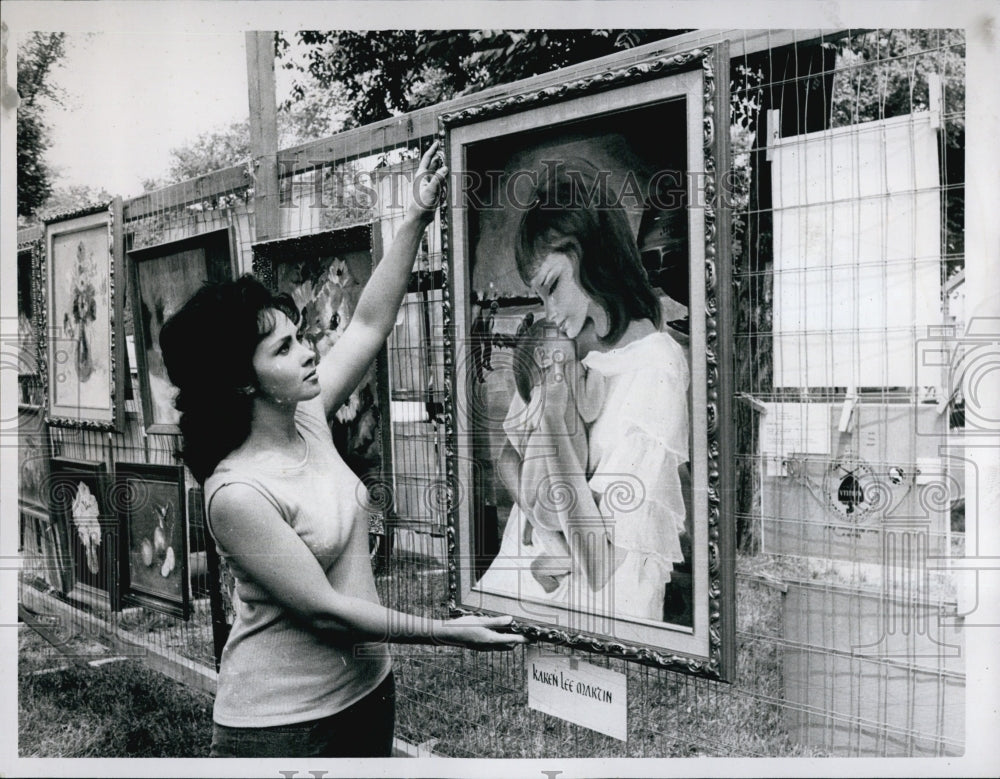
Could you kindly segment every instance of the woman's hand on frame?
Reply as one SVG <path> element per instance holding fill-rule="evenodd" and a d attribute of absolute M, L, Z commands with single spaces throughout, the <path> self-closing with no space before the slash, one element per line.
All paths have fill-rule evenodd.
<path fill-rule="evenodd" d="M 443 197 L 448 169 L 444 162 L 443 154 L 440 149 L 440 142 L 435 141 L 423 155 L 414 178 L 413 187 L 413 199 L 409 209 L 409 214 L 425 224 L 431 223 L 435 211 Z"/>
<path fill-rule="evenodd" d="M 507 616 L 491 617 L 465 616 L 443 622 L 435 633 L 442 643 L 461 646 L 465 648 L 481 651 L 509 650 L 527 642 L 526 637 L 518 634 L 497 631 L 511 625 L 513 617 Z"/>

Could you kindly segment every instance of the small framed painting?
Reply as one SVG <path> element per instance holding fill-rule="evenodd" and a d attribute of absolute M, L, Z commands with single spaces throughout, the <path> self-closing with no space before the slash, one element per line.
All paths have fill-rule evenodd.
<path fill-rule="evenodd" d="M 43 401 L 42 386 L 38 368 L 38 312 L 41 289 L 38 279 L 44 245 L 42 239 L 34 238 L 17 245 L 17 340 L 15 344 L 2 343 L 5 351 L 12 345 L 17 351 L 13 361 L 6 355 L 7 364 L 14 362 L 17 368 L 19 391 L 19 406 L 41 407 Z"/>
<path fill-rule="evenodd" d="M 124 341 L 121 330 L 124 285 L 119 273 L 122 255 L 122 200 L 118 198 L 108 203 L 53 217 L 45 223 L 45 250 L 39 275 L 44 282 L 39 315 L 39 356 L 44 365 L 42 372 L 44 394 L 47 404 L 47 421 L 52 425 L 107 430 L 120 429 L 123 420 L 125 383 L 129 379 L 124 369 Z"/>
<path fill-rule="evenodd" d="M 119 463 L 115 473 L 115 489 L 121 549 L 120 561 L 123 603 L 142 606 L 185 619 L 190 615 L 190 585 L 188 571 L 188 549 L 184 479 L 183 467 L 177 466 Z"/>
<path fill-rule="evenodd" d="M 117 521 L 113 507 L 113 494 L 104 462 L 55 457 L 51 461 L 48 493 L 51 519 L 64 529 L 68 542 L 74 583 L 70 594 L 79 596 L 98 603 L 109 604 L 114 611 L 120 608 L 117 565 L 118 539 Z"/>
<path fill-rule="evenodd" d="M 72 562 L 69 558 L 69 550 L 64 527 L 59 523 L 53 521 L 48 511 L 21 504 L 20 509 L 21 549 L 22 569 L 25 573 L 35 576 L 43 580 L 53 588 L 65 594 L 71 590 L 73 583 Z"/>
<path fill-rule="evenodd" d="M 172 404 L 176 392 L 167 375 L 159 345 L 159 334 L 164 322 L 205 283 L 233 279 L 236 271 L 234 239 L 231 229 L 221 229 L 173 242 L 153 246 L 129 252 L 130 290 L 135 336 L 135 349 L 144 423 L 148 433 L 179 434 L 179 414 Z"/>
<path fill-rule="evenodd" d="M 18 496 L 21 504 L 48 511 L 48 499 L 50 446 L 48 432 L 40 408 L 24 406 L 19 406 L 17 419 L 18 453 Z"/>

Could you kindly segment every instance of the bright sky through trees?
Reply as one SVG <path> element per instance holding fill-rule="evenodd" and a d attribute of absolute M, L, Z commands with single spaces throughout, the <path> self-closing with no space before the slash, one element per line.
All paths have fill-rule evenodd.
<path fill-rule="evenodd" d="M 247 118 L 247 79 L 243 32 L 199 34 L 72 34 L 64 65 L 53 80 L 67 92 L 66 107 L 50 112 L 53 144 L 48 156 L 52 166 L 61 175 L 55 185 L 89 185 L 127 196 L 142 192 L 141 180 L 166 173 L 171 148 L 182 146 L 200 134 Z"/>

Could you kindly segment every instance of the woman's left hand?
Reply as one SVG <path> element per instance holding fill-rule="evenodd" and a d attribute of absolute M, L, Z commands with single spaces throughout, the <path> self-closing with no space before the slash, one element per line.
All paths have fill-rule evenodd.
<path fill-rule="evenodd" d="M 427 150 L 422 157 L 413 181 L 413 200 L 409 208 L 408 214 L 425 224 L 431 223 L 435 211 L 443 197 L 448 169 L 444 162 L 444 158 L 440 148 L 440 143 L 436 140 Z"/>
<path fill-rule="evenodd" d="M 484 617 L 469 615 L 439 623 L 435 636 L 444 643 L 456 645 L 479 651 L 509 650 L 528 641 L 525 636 L 513 633 L 496 632 L 510 626 L 513 618 L 508 616 Z"/>

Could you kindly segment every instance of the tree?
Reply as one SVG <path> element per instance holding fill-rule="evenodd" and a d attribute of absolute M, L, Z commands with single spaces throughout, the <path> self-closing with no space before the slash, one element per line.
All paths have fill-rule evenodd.
<path fill-rule="evenodd" d="M 547 71 L 675 34 L 665 30 L 445 31 L 386 31 L 370 32 L 341 31 L 325 32 L 302 31 L 296 34 L 300 45 L 296 47 L 280 34 L 276 35 L 276 53 L 284 68 L 298 71 L 302 77 L 294 83 L 291 97 L 278 107 L 279 149 L 332 135 L 339 131 L 466 93 Z M 184 145 L 171 150 L 171 163 L 165 176 L 147 178 L 142 184 L 147 191 L 250 160 L 249 124 L 242 120 L 216 131 L 203 133 Z"/>
<path fill-rule="evenodd" d="M 143 181 L 144 191 L 150 191 L 248 161 L 252 156 L 248 119 L 232 123 L 219 130 L 202 133 L 188 143 L 170 150 L 171 161 L 165 176 L 148 178 Z M 341 130 L 350 114 L 341 91 L 335 88 L 323 89 L 314 84 L 302 89 L 297 100 L 280 106 L 277 115 L 279 148 L 285 148 L 332 135 Z"/>
<path fill-rule="evenodd" d="M 107 202 L 113 198 L 112 194 L 102 187 L 96 188 L 86 185 L 71 185 L 64 187 L 58 186 L 54 187 L 42 206 L 36 212 L 40 214 L 49 213 L 63 213 L 76 210 L 91 204 Z"/>
<path fill-rule="evenodd" d="M 965 76 L 963 31 L 950 29 L 912 30 L 902 29 L 863 33 L 825 44 L 837 52 L 835 80 L 831 90 L 831 126 L 840 126 L 904 115 L 929 109 L 929 75 L 935 74 L 941 77 L 945 87 L 945 136 L 948 147 L 958 147 L 964 144 Z"/>
<path fill-rule="evenodd" d="M 49 106 L 61 103 L 62 95 L 50 78 L 65 55 L 66 33 L 33 32 L 18 48 L 17 73 L 17 88 L 20 100 L 18 107 L 16 124 L 18 180 L 17 205 L 19 217 L 31 218 L 52 192 L 52 172 L 45 160 L 45 154 L 51 144 L 50 129 L 45 120 L 45 111 Z"/>
<path fill-rule="evenodd" d="M 285 68 L 299 71 L 305 77 L 294 84 L 291 104 L 315 84 L 324 88 L 340 84 L 350 108 L 350 125 L 363 125 L 436 102 L 549 71 L 678 34 L 670 30 L 385 30 L 381 31 L 301 31 L 296 34 L 299 45 L 296 49 L 284 35 L 276 34 L 276 51 Z"/>
<path fill-rule="evenodd" d="M 233 123 L 224 129 L 200 134 L 190 143 L 170 150 L 171 161 L 167 173 L 167 183 L 182 181 L 247 161 L 251 156 L 249 126 L 248 119 Z"/>

